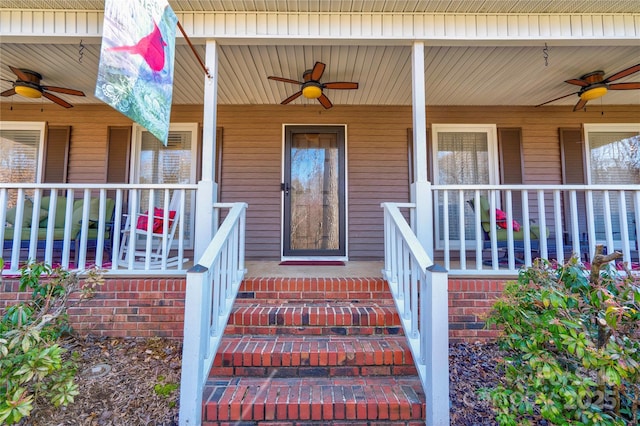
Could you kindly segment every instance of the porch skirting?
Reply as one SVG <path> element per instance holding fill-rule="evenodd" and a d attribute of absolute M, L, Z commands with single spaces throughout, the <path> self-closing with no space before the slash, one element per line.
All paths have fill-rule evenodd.
<path fill-rule="evenodd" d="M 184 303 L 186 280 L 170 278 L 141 279 L 137 278 L 107 278 L 95 297 L 69 309 L 68 313 L 71 324 L 77 333 L 84 335 L 119 337 L 159 337 L 175 339 L 183 338 Z M 465 341 L 470 342 L 493 340 L 497 335 L 498 331 L 485 329 L 484 319 L 495 299 L 501 295 L 506 279 L 487 278 L 477 279 L 465 279 L 449 279 L 449 336 L 451 342 Z M 4 314 L 5 307 L 29 298 L 29 292 L 18 292 L 19 280 L 14 277 L 3 277 L 0 286 L 0 314 Z M 287 282 L 287 278 L 273 278 L 268 280 L 271 286 L 278 287 L 277 281 Z M 277 290 L 271 294 L 275 300 L 280 298 Z M 282 295 L 284 301 L 289 293 L 287 288 Z M 247 280 L 261 280 L 259 277 Z"/>

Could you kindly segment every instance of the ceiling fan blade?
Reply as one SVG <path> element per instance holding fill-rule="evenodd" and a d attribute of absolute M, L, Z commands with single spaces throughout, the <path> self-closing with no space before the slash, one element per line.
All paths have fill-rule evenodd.
<path fill-rule="evenodd" d="M 580 86 L 585 87 L 590 85 L 590 83 L 581 79 L 571 79 L 564 81 L 567 83 L 576 85 Z"/>
<path fill-rule="evenodd" d="M 580 92 L 575 92 L 573 93 L 572 93 L 565 95 L 559 97 L 545 102 L 535 106 L 536 107 L 542 106 L 550 103 L 576 94 Z"/>
<path fill-rule="evenodd" d="M 633 90 L 640 89 L 640 82 L 626 82 L 622 83 L 617 83 L 608 85 L 608 88 L 612 90 Z"/>
<path fill-rule="evenodd" d="M 574 112 L 584 108 L 586 106 L 587 102 L 587 100 L 580 99 L 576 105 L 575 105 L 573 110 Z"/>
<path fill-rule="evenodd" d="M 290 96 L 281 102 L 282 105 L 287 104 L 291 102 L 296 99 L 302 95 L 302 91 L 299 91 L 294 94 Z"/>
<path fill-rule="evenodd" d="M 325 64 L 320 62 L 316 62 L 312 70 L 311 75 L 311 79 L 317 81 L 319 81 L 322 76 L 326 66 Z"/>
<path fill-rule="evenodd" d="M 6 97 L 11 96 L 16 94 L 15 89 L 13 88 L 8 90 L 7 90 L 0 93 L 0 96 Z"/>
<path fill-rule="evenodd" d="M 42 95 L 48 99 L 61 106 L 66 108 L 70 108 L 74 106 L 72 105 L 60 98 L 52 94 L 43 91 Z"/>
<path fill-rule="evenodd" d="M 331 82 L 323 84 L 323 87 L 329 89 L 345 89 L 343 90 L 352 89 L 358 89 L 358 83 L 356 82 Z"/>
<path fill-rule="evenodd" d="M 84 92 L 77 90 L 67 88 L 51 86 L 41 86 L 42 89 L 54 92 L 62 93 L 71 95 L 80 96 L 85 96 Z"/>
<path fill-rule="evenodd" d="M 26 81 L 31 81 L 32 79 L 26 74 L 21 70 L 12 66 L 9 66 L 9 67 L 13 73 L 17 76 L 19 80 Z"/>
<path fill-rule="evenodd" d="M 638 64 L 633 66 L 614 74 L 603 81 L 606 83 L 622 78 L 637 72 L 640 71 L 640 64 Z"/>
<path fill-rule="evenodd" d="M 283 78 L 282 77 L 270 76 L 266 78 L 273 80 L 278 81 L 295 84 L 297 84 L 299 85 L 304 83 L 295 80 Z"/>
<path fill-rule="evenodd" d="M 333 105 L 330 100 L 325 96 L 327 95 L 322 94 L 318 99 L 318 100 L 326 110 L 332 107 Z"/>

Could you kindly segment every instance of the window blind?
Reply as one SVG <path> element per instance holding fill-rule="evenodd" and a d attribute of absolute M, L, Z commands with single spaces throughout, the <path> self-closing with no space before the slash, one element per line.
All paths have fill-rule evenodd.
<path fill-rule="evenodd" d="M 38 156 L 40 140 L 40 131 L 36 130 L 12 130 L 2 129 L 0 132 L 0 182 L 15 183 L 32 183 L 36 181 L 38 166 Z"/>

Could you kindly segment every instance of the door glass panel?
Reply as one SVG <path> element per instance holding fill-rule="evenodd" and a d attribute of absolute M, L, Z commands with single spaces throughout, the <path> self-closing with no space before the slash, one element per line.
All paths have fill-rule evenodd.
<path fill-rule="evenodd" d="M 295 250 L 338 250 L 340 246 L 339 175 L 339 149 L 336 134 L 298 133 L 292 135 L 291 148 L 291 180 L 291 196 L 290 249 Z"/>

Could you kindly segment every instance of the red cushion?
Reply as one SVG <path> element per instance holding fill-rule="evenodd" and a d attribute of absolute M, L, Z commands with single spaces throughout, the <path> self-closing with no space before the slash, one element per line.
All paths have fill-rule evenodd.
<path fill-rule="evenodd" d="M 156 207 L 154 210 L 153 226 L 152 233 L 161 233 L 163 230 L 163 226 L 164 210 Z M 148 226 L 148 211 L 139 216 L 138 219 L 136 228 L 140 230 L 146 231 Z M 169 226 L 171 226 L 176 214 L 176 211 L 170 210 L 169 213 Z"/>
<path fill-rule="evenodd" d="M 505 212 L 499 209 L 496 209 L 496 223 L 500 228 L 507 229 L 506 216 Z M 520 231 L 520 225 L 516 220 L 512 220 L 512 229 L 516 232 Z"/>

